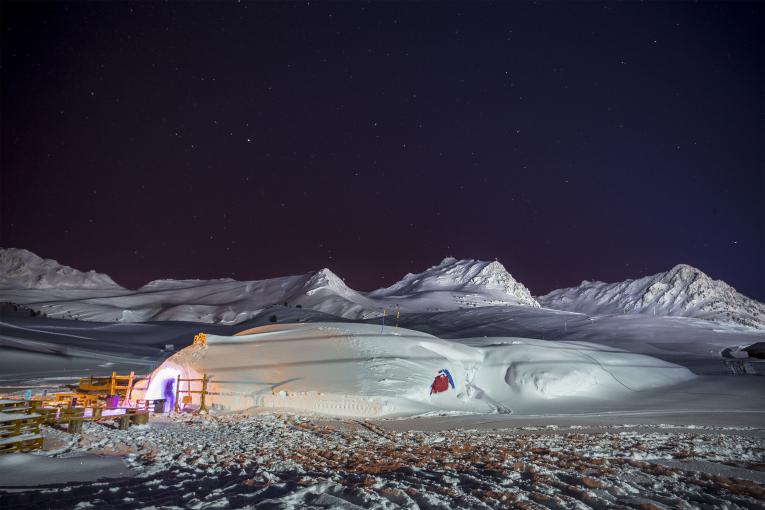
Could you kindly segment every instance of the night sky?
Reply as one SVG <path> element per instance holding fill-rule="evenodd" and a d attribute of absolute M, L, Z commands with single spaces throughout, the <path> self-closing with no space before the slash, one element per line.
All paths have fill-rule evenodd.
<path fill-rule="evenodd" d="M 573 4 L 311 3 L 5 3 L 1 4 L 1 135 L 0 246 L 25 248 L 79 269 L 103 271 L 131 289 L 160 277 L 261 279 L 330 267 L 357 290 L 372 290 L 440 262 L 443 257 L 498 259 L 536 295 L 593 278 L 610 281 L 656 273 L 682 262 L 692 264 L 754 298 L 765 300 L 764 252 L 763 3 Z"/>

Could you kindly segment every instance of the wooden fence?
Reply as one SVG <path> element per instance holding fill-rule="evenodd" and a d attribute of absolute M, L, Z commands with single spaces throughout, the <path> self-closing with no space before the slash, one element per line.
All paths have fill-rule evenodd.
<path fill-rule="evenodd" d="M 179 414 L 180 410 L 180 404 L 179 399 L 181 391 L 181 382 L 187 382 L 187 389 L 182 391 L 185 393 L 184 399 L 188 398 L 188 402 L 183 402 L 184 405 L 191 402 L 191 394 L 200 394 L 200 405 L 197 411 L 198 412 L 208 411 L 206 405 L 207 386 L 209 379 L 205 373 L 201 379 L 183 379 L 179 374 L 176 381 L 175 392 L 174 411 Z M 201 383 L 201 388 L 198 390 L 192 390 L 191 382 L 197 382 Z"/>
<path fill-rule="evenodd" d="M 106 376 L 98 377 L 91 376 L 87 378 L 80 378 L 78 386 L 78 393 L 85 394 L 114 395 L 118 395 L 123 399 L 129 399 L 134 382 L 135 374 L 131 371 L 129 375 L 125 376 L 112 372 L 111 376 Z"/>

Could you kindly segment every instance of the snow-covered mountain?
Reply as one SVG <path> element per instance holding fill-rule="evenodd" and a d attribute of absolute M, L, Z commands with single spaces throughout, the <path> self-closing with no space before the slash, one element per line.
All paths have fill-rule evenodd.
<path fill-rule="evenodd" d="M 374 318 L 387 313 L 421 314 L 497 306 L 494 313 L 515 313 L 518 307 L 547 308 L 597 315 L 643 314 L 690 317 L 765 329 L 765 305 L 745 297 L 723 282 L 713 280 L 697 269 L 682 264 L 665 273 L 620 283 L 584 282 L 578 287 L 554 291 L 537 299 L 498 262 L 448 258 L 420 273 L 407 275 L 392 286 L 365 293 L 350 288 L 328 268 L 300 275 L 249 281 L 227 279 L 207 280 L 155 280 L 136 290 L 122 288 L 105 274 L 79 271 L 21 249 L 0 249 L 0 301 L 22 305 L 51 317 L 109 322 L 141 322 L 161 320 L 238 324 L 263 313 L 284 314 L 287 307 L 309 309 L 353 320 Z"/>
<path fill-rule="evenodd" d="M 698 269 L 688 265 L 680 264 L 665 272 L 643 278 L 614 283 L 607 283 L 596 281 L 585 281 L 577 287 L 556 290 L 537 299 L 543 307 L 585 313 L 591 315 L 646 314 L 661 316 L 678 316 L 698 318 L 728 323 L 735 323 L 765 330 L 765 304 L 746 297 L 721 280 L 714 280 Z"/>
<path fill-rule="evenodd" d="M 14 248 L 7 249 L 0 249 L 0 289 L 33 289 L 74 288 L 103 289 L 123 289 L 107 275 L 92 271 L 85 272 L 60 264 L 54 260 L 42 258 L 27 250 Z"/>
<path fill-rule="evenodd" d="M 184 321 L 234 323 L 246 320 L 268 308 L 287 305 L 310 308 L 345 317 L 365 318 L 376 313 L 363 295 L 347 287 L 344 282 L 328 269 L 302 275 L 243 282 L 228 279 L 210 280 L 155 280 L 136 290 L 125 289 L 114 282 L 109 276 L 92 271 L 82 272 L 49 259 L 43 259 L 25 249 L 0 249 L 0 301 L 25 305 L 50 317 L 99 321 L 140 322 L 154 320 L 180 320 Z"/>
<path fill-rule="evenodd" d="M 50 260 L 44 260 L 25 250 L 0 250 L 0 260 L 4 261 L 0 278 L 0 300 L 28 306 L 50 317 L 102 321 L 143 322 L 153 320 L 175 320 L 232 324 L 245 321 L 267 309 L 287 306 L 311 309 L 349 319 L 367 319 L 390 313 L 396 308 L 406 313 L 453 310 L 481 306 L 520 305 L 539 306 L 524 286 L 516 281 L 499 262 L 445 259 L 442 263 L 416 275 L 411 274 L 395 285 L 366 294 L 351 289 L 329 269 L 300 275 L 243 282 L 229 279 L 209 280 L 155 280 L 136 290 L 123 289 L 107 276 L 92 272 L 83 273 Z"/>
<path fill-rule="evenodd" d="M 514 305 L 540 306 L 524 285 L 516 281 L 501 263 L 467 259 L 462 261 L 448 256 L 439 264 L 417 274 L 408 274 L 400 281 L 389 287 L 370 292 L 368 297 L 400 304 L 402 309 L 412 310 L 411 302 L 418 302 L 422 304 L 417 311 L 434 311 L 481 306 Z"/>

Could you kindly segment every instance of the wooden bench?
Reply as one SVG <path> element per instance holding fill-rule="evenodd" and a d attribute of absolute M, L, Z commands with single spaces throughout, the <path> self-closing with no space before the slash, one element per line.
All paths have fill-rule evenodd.
<path fill-rule="evenodd" d="M 15 419 L 32 416 L 37 424 L 33 432 L 25 436 L 21 442 L 15 441 L 18 445 L 11 447 L 4 447 L 2 442 L 5 437 L 11 437 L 10 433 L 4 435 L 0 425 L 0 453 L 4 448 L 10 451 L 26 451 L 30 449 L 35 449 L 38 442 L 42 446 L 42 439 L 39 428 L 41 424 L 61 427 L 65 425 L 67 433 L 81 433 L 85 421 L 103 422 L 108 421 L 116 421 L 120 430 L 126 430 L 132 425 L 140 425 L 148 423 L 150 414 L 149 405 L 152 401 L 143 401 L 143 408 L 124 408 L 124 414 L 120 414 L 104 416 L 103 412 L 106 408 L 97 402 L 82 401 L 92 405 L 72 407 L 67 406 L 71 403 L 70 397 L 78 394 L 57 394 L 49 401 L 33 400 L 28 402 L 21 400 L 0 400 L 0 415 L 13 415 Z M 93 409 L 90 416 L 84 416 L 87 408 Z M 15 432 L 12 437 L 24 435 Z M 20 444 L 26 449 L 19 449 Z M 51 407 L 43 407 L 44 403 Z M 8 429 L 14 428 L 9 424 Z M 2 409 L 8 411 L 3 414 Z"/>
<path fill-rule="evenodd" d="M 108 421 L 114 421 L 117 423 L 119 430 L 128 430 L 131 425 L 140 425 L 147 424 L 149 420 L 149 412 L 146 410 L 127 408 L 125 413 L 122 414 L 103 416 L 96 420 L 101 423 Z"/>
<path fill-rule="evenodd" d="M 100 396 L 80 393 L 58 393 L 53 395 L 53 400 L 52 405 L 65 405 L 69 406 L 74 401 L 76 407 L 89 407 L 97 405 Z"/>
<path fill-rule="evenodd" d="M 81 407 L 70 408 L 64 407 L 42 408 L 35 410 L 42 418 L 42 423 L 52 426 L 62 425 L 67 424 L 67 431 L 71 433 L 80 433 L 82 430 L 82 424 L 85 420 L 85 408 Z"/>
<path fill-rule="evenodd" d="M 40 426 L 44 417 L 36 413 L 10 412 L 0 412 L 0 453 L 25 452 L 42 448 L 43 441 L 43 437 L 40 433 Z"/>
<path fill-rule="evenodd" d="M 0 402 L 0 412 L 25 412 L 31 407 L 29 402 L 23 400 L 9 399 L 2 399 Z"/>

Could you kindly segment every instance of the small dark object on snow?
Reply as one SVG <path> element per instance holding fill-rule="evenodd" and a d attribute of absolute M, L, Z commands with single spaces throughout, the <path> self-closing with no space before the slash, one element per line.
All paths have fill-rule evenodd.
<path fill-rule="evenodd" d="M 454 390 L 455 385 L 452 377 L 450 373 L 447 369 L 441 369 L 432 384 L 430 394 L 438 393 L 442 392 L 447 391 L 450 385 Z"/>
<path fill-rule="evenodd" d="M 747 352 L 749 356 L 754 358 L 765 359 L 765 342 L 758 342 L 742 349 Z"/>

